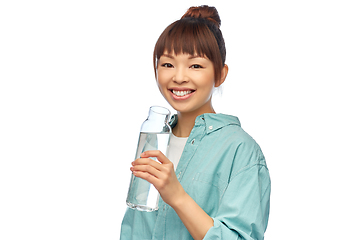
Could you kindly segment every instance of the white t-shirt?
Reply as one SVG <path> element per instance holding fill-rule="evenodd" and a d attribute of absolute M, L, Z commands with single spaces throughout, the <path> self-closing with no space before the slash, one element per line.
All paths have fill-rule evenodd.
<path fill-rule="evenodd" d="M 188 138 L 185 138 L 177 137 L 172 133 L 170 137 L 169 145 L 168 150 L 168 157 L 170 161 L 174 164 L 175 171 L 178 164 L 185 146 Z"/>

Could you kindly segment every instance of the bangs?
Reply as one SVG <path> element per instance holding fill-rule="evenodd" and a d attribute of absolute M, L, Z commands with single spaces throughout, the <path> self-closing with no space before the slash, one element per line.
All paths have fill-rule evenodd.
<path fill-rule="evenodd" d="M 215 78 L 219 80 L 221 69 L 223 66 L 222 59 L 217 40 L 209 27 L 212 27 L 202 19 L 196 19 L 191 17 L 187 17 L 177 21 L 167 27 L 159 38 L 155 46 L 153 59 L 154 61 L 154 69 L 156 74 L 157 63 L 160 58 L 165 52 L 169 53 L 173 53 L 176 55 L 183 53 L 193 55 L 197 55 L 207 58 L 214 63 Z"/>

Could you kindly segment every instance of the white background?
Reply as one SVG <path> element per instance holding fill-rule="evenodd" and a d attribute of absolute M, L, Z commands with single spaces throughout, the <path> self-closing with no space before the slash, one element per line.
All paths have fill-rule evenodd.
<path fill-rule="evenodd" d="M 129 166 L 134 157 L 140 125 L 145 119 L 151 105 L 168 106 L 158 91 L 155 83 L 152 62 L 152 51 L 158 37 L 167 25 L 180 18 L 189 6 L 205 4 L 216 6 L 222 19 L 222 29 L 227 48 L 227 61 L 230 71 L 221 93 L 214 96 L 215 111 L 238 116 L 244 129 L 260 144 L 266 157 L 272 180 L 271 211 L 266 239 L 356 239 L 358 235 L 359 215 L 359 173 L 360 33 L 360 8 L 356 1 L 327 1 L 323 0 L 283 1 L 91 1 L 79 0 L 47 1 L 14 1 L 0 2 L 0 235 L 0 239 L 118 239 L 121 221 L 126 208 L 125 201 L 130 175 Z"/>

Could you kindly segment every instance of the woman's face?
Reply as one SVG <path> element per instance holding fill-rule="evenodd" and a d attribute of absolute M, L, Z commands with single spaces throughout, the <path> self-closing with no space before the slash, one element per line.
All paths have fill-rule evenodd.
<path fill-rule="evenodd" d="M 173 53 L 169 53 L 165 52 L 159 59 L 157 67 L 157 84 L 162 94 L 172 107 L 179 112 L 183 113 L 196 112 L 200 114 L 207 112 L 214 112 L 211 103 L 212 92 L 213 92 L 215 85 L 215 76 L 213 63 L 205 57 L 200 57 L 199 55 L 181 54 L 176 55 Z"/>

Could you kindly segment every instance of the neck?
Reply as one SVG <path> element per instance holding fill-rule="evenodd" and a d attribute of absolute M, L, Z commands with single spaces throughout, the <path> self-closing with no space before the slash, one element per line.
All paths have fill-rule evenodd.
<path fill-rule="evenodd" d="M 196 117 L 202 114 L 207 113 L 215 113 L 215 112 L 211 105 L 210 108 L 206 109 L 201 110 L 203 111 L 187 112 L 177 112 L 178 120 L 176 125 L 173 129 L 173 134 L 178 137 L 189 137 L 190 133 L 194 126 Z"/>

